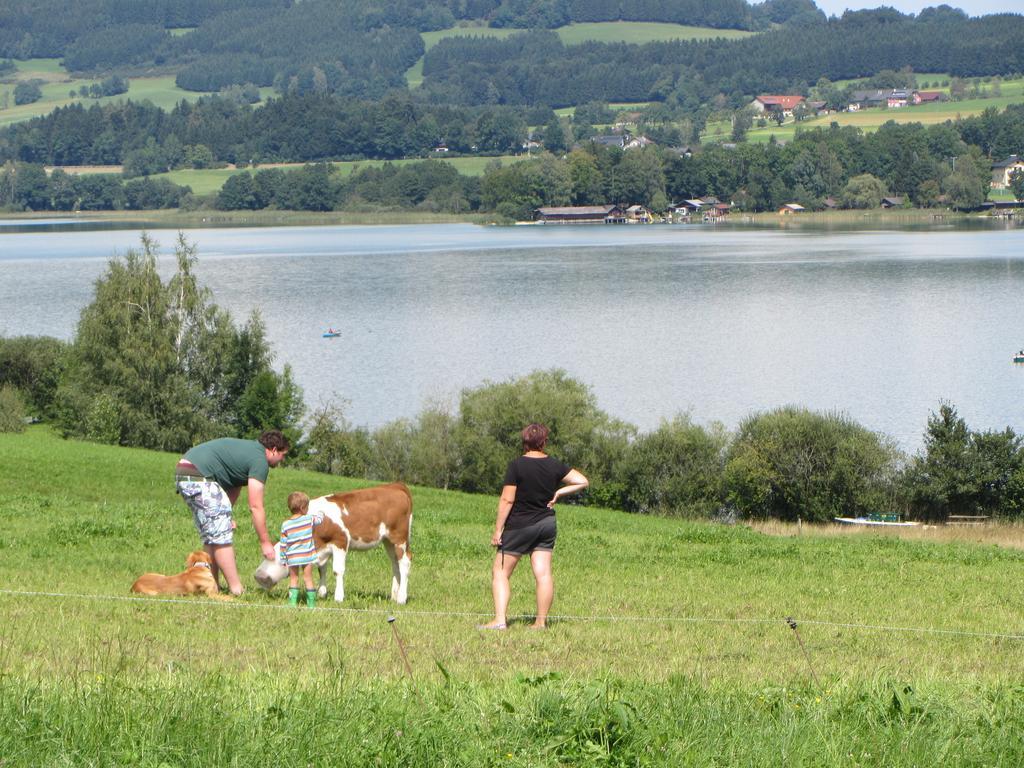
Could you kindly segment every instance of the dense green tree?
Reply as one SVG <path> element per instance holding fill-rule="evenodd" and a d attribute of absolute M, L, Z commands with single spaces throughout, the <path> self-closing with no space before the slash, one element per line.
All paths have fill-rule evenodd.
<path fill-rule="evenodd" d="M 491 109 L 482 112 L 476 122 L 474 130 L 478 148 L 483 152 L 504 153 L 518 151 L 526 135 L 526 127 L 521 117 L 508 110 Z"/>
<path fill-rule="evenodd" d="M 313 412 L 307 426 L 306 453 L 300 460 L 303 466 L 315 471 L 354 477 L 366 477 L 373 461 L 373 453 L 368 430 L 353 427 L 345 416 L 343 407 L 332 404 L 321 406 Z"/>
<path fill-rule="evenodd" d="M 664 422 L 653 432 L 641 435 L 632 444 L 618 469 L 616 480 L 622 488 L 621 506 L 630 511 L 645 513 L 665 513 L 706 517 L 719 505 L 727 434 L 720 428 L 706 429 L 696 424 L 686 415 L 679 415 L 672 420 Z"/>
<path fill-rule="evenodd" d="M 15 105 L 26 105 L 39 101 L 42 97 L 42 92 L 38 82 L 34 81 L 22 81 L 17 83 L 13 90 L 14 101 Z"/>
<path fill-rule="evenodd" d="M 732 119 L 732 128 L 731 137 L 732 141 L 737 143 L 745 141 L 747 133 L 753 125 L 753 116 L 751 112 L 748 108 L 743 108 L 735 112 Z"/>
<path fill-rule="evenodd" d="M 666 184 L 662 159 L 659 151 L 654 146 L 624 152 L 611 177 L 605 179 L 609 184 L 608 194 L 611 200 L 620 204 L 641 204 L 649 207 L 656 194 L 665 195 Z"/>
<path fill-rule="evenodd" d="M 906 472 L 912 512 L 921 519 L 942 521 L 953 515 L 1019 515 L 1024 509 L 1024 455 L 1021 451 L 1021 440 L 1009 429 L 999 432 L 973 432 L 951 404 L 944 404 L 929 417 L 924 443 L 924 454 L 916 457 Z"/>
<path fill-rule="evenodd" d="M 844 168 L 837 154 L 826 143 L 818 142 L 801 146 L 790 165 L 790 175 L 794 187 L 802 187 L 812 196 L 819 199 L 832 195 L 838 195 L 845 180 Z"/>
<path fill-rule="evenodd" d="M 338 189 L 332 180 L 332 167 L 324 163 L 306 165 L 304 168 L 285 174 L 280 193 L 280 207 L 295 210 L 324 211 L 333 210 L 338 196 Z"/>
<path fill-rule="evenodd" d="M 882 438 L 841 415 L 817 413 L 794 407 L 787 407 L 745 418 L 727 453 L 724 480 L 726 498 L 742 515 L 804 521 L 829 522 L 836 516 L 860 516 L 887 508 L 894 487 L 897 455 L 895 449 Z"/>
<path fill-rule="evenodd" d="M 112 174 L 82 174 L 74 177 L 74 187 L 77 197 L 78 208 L 82 210 L 118 210 L 124 208 L 124 188 L 120 177 Z"/>
<path fill-rule="evenodd" d="M 129 180 L 124 185 L 124 192 L 125 208 L 133 210 L 148 210 L 181 207 L 190 191 L 189 187 L 177 185 L 167 179 L 158 179 L 145 178 Z"/>
<path fill-rule="evenodd" d="M 48 179 L 43 166 L 32 164 L 9 164 L 4 171 L 5 180 L 1 188 L 5 191 L 3 203 L 18 208 L 33 210 L 46 210 L 50 208 L 50 192 Z"/>
<path fill-rule="evenodd" d="M 249 382 L 234 408 L 234 425 L 239 436 L 255 439 L 266 429 L 282 429 L 291 441 L 298 445 L 302 433 L 297 427 L 304 411 L 301 389 L 295 384 L 290 366 L 285 365 L 281 375 L 270 369 L 260 371 Z"/>
<path fill-rule="evenodd" d="M 238 434 L 269 414 L 283 419 L 275 427 L 294 430 L 301 400 L 287 373 L 278 380 L 269 367 L 269 350 L 264 346 L 245 355 L 256 363 L 247 369 L 233 367 L 246 343 L 246 333 L 256 320 L 240 332 L 235 329 L 228 316 L 209 301 L 209 291 L 200 287 L 194 276 L 195 249 L 180 236 L 176 249 L 177 272 L 164 284 L 158 272 L 155 242 L 143 235 L 141 251 L 133 249 L 109 262 L 107 271 L 97 282 L 94 300 L 84 308 L 57 394 L 58 423 L 64 434 L 105 442 L 179 452 L 200 440 L 223 434 Z M 261 330 L 254 340 L 263 344 Z M 265 385 L 268 379 L 277 389 Z"/>
<path fill-rule="evenodd" d="M 543 422 L 550 430 L 548 450 L 568 464 L 582 468 L 593 484 L 600 485 L 601 480 L 613 476 L 616 462 L 620 460 L 632 431 L 630 427 L 609 417 L 597 407 L 595 398 L 585 385 L 571 378 L 562 370 L 537 371 L 524 377 L 500 383 L 488 383 L 478 388 L 463 391 L 459 405 L 457 437 L 461 462 L 457 482 L 458 487 L 468 491 L 494 493 L 498 490 L 508 462 L 521 451 L 520 430 L 531 422 Z"/>
<path fill-rule="evenodd" d="M 1011 172 L 1009 178 L 1009 186 L 1015 200 L 1020 201 L 1024 201 L 1024 170 L 1018 169 Z"/>
<path fill-rule="evenodd" d="M 569 149 L 569 145 L 566 139 L 566 130 L 557 116 L 553 115 L 551 120 L 545 128 L 542 139 L 544 147 L 547 151 L 555 154 L 559 154 L 565 152 Z"/>
<path fill-rule="evenodd" d="M 58 398 L 61 402 L 60 424 L 65 434 L 104 442 L 169 450 L 183 450 L 208 428 L 201 416 L 197 394 L 190 387 L 173 351 L 174 325 L 169 321 L 171 298 L 157 271 L 154 243 L 145 237 L 141 251 L 129 250 L 122 258 L 111 260 L 106 274 L 96 283 L 95 300 L 83 310 Z"/>
<path fill-rule="evenodd" d="M 417 417 L 411 440 L 409 456 L 410 465 L 409 476 L 411 482 L 446 489 L 452 487 L 456 480 L 461 462 L 460 448 L 457 438 L 458 420 L 447 407 L 440 403 L 435 402 L 427 404 Z"/>
<path fill-rule="evenodd" d="M 567 157 L 568 168 L 571 187 L 571 201 L 573 205 L 590 205 L 602 203 L 604 199 L 603 191 L 604 181 L 602 174 L 593 155 L 581 150 L 573 150 Z"/>
<path fill-rule="evenodd" d="M 154 137 L 150 136 L 145 141 L 145 146 L 138 149 L 130 150 L 125 154 L 122 170 L 124 178 L 131 178 L 166 172 L 171 168 L 164 150 L 157 143 Z"/>
<path fill-rule="evenodd" d="M 9 385 L 0 385 L 0 433 L 12 433 L 23 432 L 26 427 L 26 421 L 29 417 L 22 395 L 17 389 Z"/>
<path fill-rule="evenodd" d="M 66 211 L 75 210 L 79 199 L 74 178 L 58 167 L 52 173 L 49 180 L 50 206 L 53 210 Z"/>
<path fill-rule="evenodd" d="M 989 162 L 981 156 L 980 150 L 973 151 L 956 158 L 954 170 L 944 179 L 943 188 L 949 199 L 950 205 L 957 210 L 970 210 L 978 208 L 987 198 L 990 185 L 990 177 Z"/>
<path fill-rule="evenodd" d="M 68 351 L 68 344 L 55 338 L 22 336 L 8 338 L 0 337 L 0 386 L 10 386 L 21 393 L 30 413 L 41 418 L 51 418 L 54 414 L 54 406 L 57 389 L 65 364 L 65 357 Z"/>
<path fill-rule="evenodd" d="M 217 208 L 224 210 L 254 209 L 264 207 L 259 205 L 255 191 L 252 175 L 248 172 L 242 172 L 228 177 L 217 195 L 216 204 Z"/>
<path fill-rule="evenodd" d="M 865 173 L 854 177 L 848 181 L 841 194 L 840 201 L 843 207 L 864 209 L 878 207 L 883 197 L 887 196 L 888 191 L 882 181 L 870 174 Z"/>
<path fill-rule="evenodd" d="M 569 204 L 572 193 L 572 182 L 567 162 L 546 153 L 540 157 L 506 166 L 498 165 L 487 170 L 481 183 L 482 205 L 491 210 L 496 210 L 511 218 L 522 220 L 531 220 L 534 209 L 541 206 L 560 206 Z"/>

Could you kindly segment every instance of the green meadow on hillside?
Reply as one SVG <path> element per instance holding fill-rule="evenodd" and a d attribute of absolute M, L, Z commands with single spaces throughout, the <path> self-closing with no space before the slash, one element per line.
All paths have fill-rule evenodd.
<path fill-rule="evenodd" d="M 7 765 L 250 765 L 260 760 L 292 765 L 345 759 L 346 764 L 487 766 L 647 765 L 934 765 L 1017 765 L 1024 759 L 1024 689 L 1020 687 L 1021 609 L 1017 575 L 1024 566 L 1021 530 L 1008 528 L 999 546 L 922 531 L 915 537 L 803 529 L 774 531 L 560 505 L 553 626 L 535 633 L 522 623 L 532 609 L 531 577 L 523 566 L 513 579 L 512 613 L 521 618 L 505 632 L 481 632 L 474 625 L 488 616 L 494 498 L 414 487 L 413 565 L 407 606 L 389 603 L 390 572 L 383 551 L 352 554 L 348 560 L 345 604 L 322 601 L 315 610 L 287 608 L 281 588 L 224 603 L 195 598 L 152 600 L 128 596 L 128 586 L 142 571 L 177 572 L 197 540 L 187 511 L 173 492 L 170 470 L 176 455 L 61 440 L 43 426 L 0 436 L 0 526 L 0 607 L 7 620 L 0 629 L 0 754 Z M 273 471 L 268 488 L 269 529 L 277 531 L 290 490 L 320 494 L 366 484 L 284 467 Z M 240 511 L 237 540 L 241 570 L 250 584 L 258 553 L 250 523 Z"/>
<path fill-rule="evenodd" d="M 828 126 L 834 122 L 842 126 L 856 126 L 867 132 L 873 132 L 886 122 L 936 124 L 963 117 L 978 115 L 990 108 L 1002 110 L 1007 106 L 1024 102 L 1024 78 L 1002 81 L 998 97 L 990 95 L 991 84 L 983 84 L 987 97 L 912 106 L 897 109 L 877 108 L 862 109 L 855 112 L 839 112 L 798 122 L 790 120 L 780 126 L 771 121 L 763 128 L 753 127 L 747 134 L 747 141 L 766 142 L 773 136 L 778 140 L 791 140 L 798 129 L 802 130 Z M 731 123 L 727 121 L 709 122 L 702 141 L 730 141 Z M 939 76 L 920 75 L 919 80 L 929 82 L 938 80 Z M 934 87 L 926 90 L 938 90 L 948 92 L 948 87 Z"/>
<path fill-rule="evenodd" d="M 107 103 L 128 99 L 135 101 L 147 100 L 159 107 L 169 110 L 182 100 L 195 101 L 205 94 L 177 88 L 174 75 L 128 78 L 129 86 L 127 93 L 96 99 L 69 96 L 70 91 L 77 92 L 80 87 L 99 83 L 104 78 L 81 78 L 73 76 L 65 70 L 58 59 L 31 59 L 27 60 L 15 60 L 18 70 L 0 83 L 0 105 L 4 94 L 8 93 L 7 108 L 0 110 L 0 127 L 47 114 L 56 108 L 78 102 L 88 107 L 95 103 Z M 15 105 L 13 91 L 18 81 L 41 79 L 42 99 L 31 104 Z M 273 92 L 273 88 L 264 88 L 259 90 L 264 99 Z"/>

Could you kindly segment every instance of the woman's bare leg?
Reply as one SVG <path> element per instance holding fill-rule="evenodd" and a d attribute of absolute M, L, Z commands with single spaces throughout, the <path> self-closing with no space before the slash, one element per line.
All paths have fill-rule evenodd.
<path fill-rule="evenodd" d="M 507 610 L 510 599 L 510 578 L 521 556 L 498 552 L 492 568 L 492 595 L 494 603 L 494 620 L 482 626 L 485 628 L 495 628 L 507 625 Z"/>
<path fill-rule="evenodd" d="M 536 591 L 537 611 L 534 623 L 530 626 L 534 628 L 542 628 L 546 627 L 547 618 L 553 601 L 554 586 L 551 566 L 552 560 L 552 550 L 535 550 L 531 555 L 531 564 L 536 582 Z"/>

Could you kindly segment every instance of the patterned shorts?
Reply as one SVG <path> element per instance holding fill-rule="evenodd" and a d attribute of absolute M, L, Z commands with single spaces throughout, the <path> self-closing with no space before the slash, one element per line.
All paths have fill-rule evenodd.
<path fill-rule="evenodd" d="M 191 510 L 194 522 L 203 544 L 218 545 L 229 545 L 233 543 L 232 512 L 231 503 L 222 487 L 216 482 L 205 480 L 180 479 L 176 483 L 176 488 Z"/>

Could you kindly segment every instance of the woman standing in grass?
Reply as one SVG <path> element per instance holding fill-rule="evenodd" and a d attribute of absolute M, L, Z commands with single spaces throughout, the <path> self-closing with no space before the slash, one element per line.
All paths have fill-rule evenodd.
<path fill-rule="evenodd" d="M 301 570 L 306 590 L 306 604 L 310 607 L 314 607 L 316 594 L 312 577 L 312 564 L 317 558 L 313 538 L 313 526 L 322 520 L 308 512 L 309 498 L 304 492 L 294 492 L 289 495 L 287 502 L 291 516 L 283 522 L 281 530 L 281 545 L 280 552 L 283 563 L 289 569 L 289 604 L 297 607 L 299 598 L 298 577 Z"/>
<path fill-rule="evenodd" d="M 522 429 L 523 454 L 508 465 L 501 495 L 498 504 L 495 531 L 490 544 L 498 548 L 492 570 L 492 591 L 495 615 L 493 620 L 479 628 L 501 630 L 507 627 L 507 610 L 510 597 L 510 577 L 522 556 L 529 554 L 536 583 L 537 612 L 532 628 L 544 628 L 553 599 L 552 554 L 557 533 L 554 506 L 560 497 L 578 492 L 588 487 L 588 480 L 583 474 L 544 453 L 549 430 L 541 424 L 533 423 Z"/>

